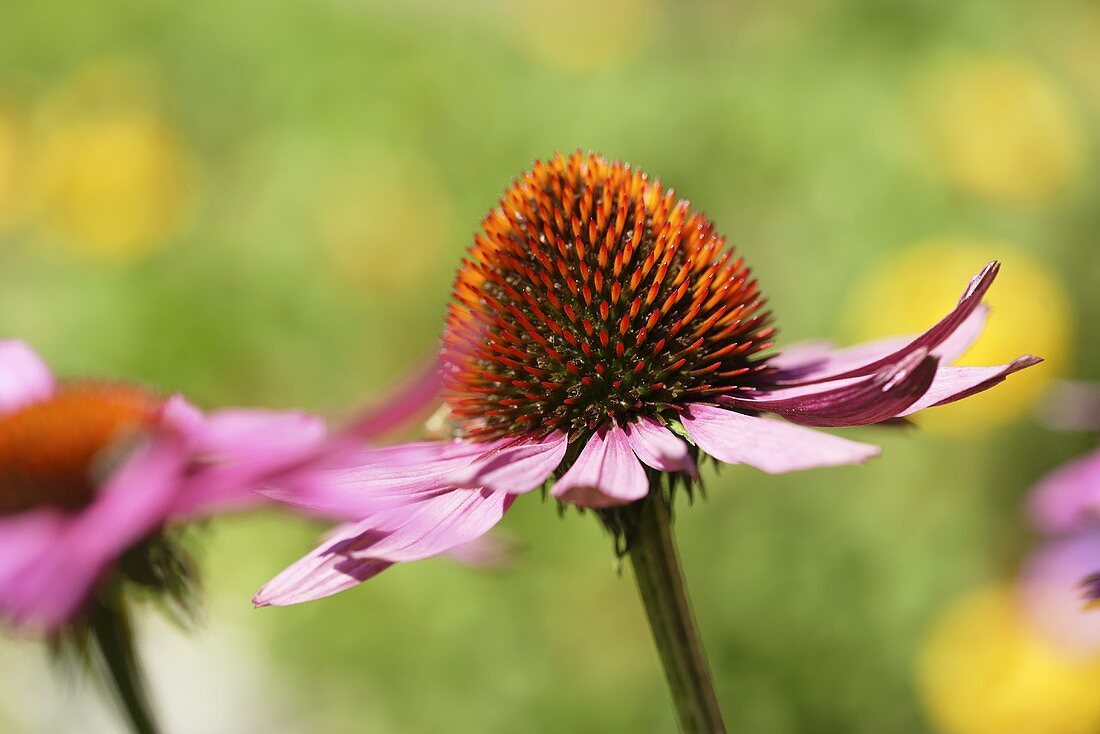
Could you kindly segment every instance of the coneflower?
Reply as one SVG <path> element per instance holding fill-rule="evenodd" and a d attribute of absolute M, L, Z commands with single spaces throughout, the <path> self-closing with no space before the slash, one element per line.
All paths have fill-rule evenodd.
<path fill-rule="evenodd" d="M 1039 360 L 1028 356 L 997 367 L 949 367 L 980 333 L 986 316 L 981 300 L 998 271 L 993 262 L 970 282 L 955 309 L 923 334 L 836 351 L 820 343 L 774 353 L 772 319 L 758 283 L 712 223 L 649 176 L 627 165 L 580 153 L 536 164 L 509 188 L 485 221 L 457 276 L 440 354 L 446 439 L 363 451 L 350 467 L 330 469 L 320 475 L 311 495 L 288 498 L 315 508 L 359 516 L 258 592 L 257 605 L 288 604 L 315 599 L 354 585 L 394 563 L 433 556 L 486 533 L 518 496 L 544 486 L 560 501 L 596 510 L 630 556 L 684 731 L 721 731 L 722 723 L 689 608 L 669 526 L 671 500 L 676 489 L 692 490 L 698 483 L 697 463 L 704 457 L 774 473 L 863 462 L 880 450 L 815 429 L 887 422 L 979 392 Z"/>
<path fill-rule="evenodd" d="M 327 437 L 324 422 L 305 414 L 226 409 L 205 415 L 178 396 L 165 396 L 131 383 L 86 381 L 58 382 L 40 357 L 20 341 L 0 341 L 0 620 L 22 635 L 40 635 L 55 647 L 76 644 L 76 650 L 108 676 L 134 731 L 148 734 L 157 730 L 144 690 L 130 624 L 129 601 L 135 594 L 153 597 L 186 612 L 194 571 L 186 553 L 180 548 L 177 524 L 201 516 L 250 506 L 264 499 L 250 490 L 273 475 L 293 486 L 299 463 L 316 453 Z"/>

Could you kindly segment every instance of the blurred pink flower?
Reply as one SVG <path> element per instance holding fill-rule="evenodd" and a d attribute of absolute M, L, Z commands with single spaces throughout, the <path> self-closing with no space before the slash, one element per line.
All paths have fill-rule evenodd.
<path fill-rule="evenodd" d="M 297 463 L 315 455 L 325 438 L 326 428 L 321 420 L 301 413 L 231 410 L 203 414 L 178 395 L 163 399 L 141 387 L 129 384 L 89 382 L 57 383 L 43 360 L 21 341 L 0 341 L 0 616 L 20 629 L 48 632 L 78 618 L 97 586 L 115 567 L 121 556 L 157 536 L 166 524 L 253 505 L 264 498 L 251 490 L 272 475 L 292 481 Z"/>
<path fill-rule="evenodd" d="M 1030 496 L 1028 510 L 1033 525 L 1046 536 L 1024 566 L 1022 585 L 1025 604 L 1034 619 L 1048 636 L 1069 651 L 1088 654 L 1100 653 L 1100 613 L 1088 609 L 1089 603 L 1100 600 L 1100 449 L 1075 459 L 1049 473 L 1037 483 Z M 1050 399 L 1051 404 L 1061 408 L 1048 410 L 1048 420 L 1072 430 L 1100 430 L 1100 391 L 1083 384 L 1065 384 Z"/>
<path fill-rule="evenodd" d="M 707 222 L 639 172 L 595 156 L 577 156 L 534 165 L 486 219 L 456 283 L 441 354 L 446 401 L 456 438 L 365 450 L 343 467 L 330 467 L 308 492 L 273 494 L 276 498 L 357 520 L 337 529 L 322 545 L 264 586 L 254 600 L 257 605 L 284 605 L 316 599 L 353 586 L 395 563 L 432 557 L 478 538 L 496 524 L 518 496 L 543 486 L 555 476 L 551 494 L 563 502 L 607 512 L 645 497 L 659 481 L 694 483 L 699 455 L 776 473 L 863 462 L 879 453 L 879 448 L 812 429 L 858 426 L 892 421 L 984 391 L 1039 360 L 1029 355 L 997 367 L 949 367 L 981 333 L 987 313 L 981 301 L 999 270 L 994 261 L 972 279 L 953 311 L 924 333 L 837 350 L 824 343 L 796 345 L 778 356 L 759 358 L 773 333 L 754 279 Z"/>

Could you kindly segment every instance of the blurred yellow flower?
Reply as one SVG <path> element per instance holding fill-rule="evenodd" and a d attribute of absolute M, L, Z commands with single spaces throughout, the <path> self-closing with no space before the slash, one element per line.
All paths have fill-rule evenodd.
<path fill-rule="evenodd" d="M 125 67 L 92 67 L 61 89 L 45 108 L 35 164 L 35 199 L 42 224 L 68 246 L 95 257 L 126 259 L 142 255 L 162 245 L 182 227 L 192 202 L 194 169 L 176 129 L 159 108 L 148 88 Z"/>
<path fill-rule="evenodd" d="M 644 53 L 655 34 L 662 8 L 659 0 L 605 0 L 601 2 L 588 2 L 584 0 L 532 0 L 514 4 L 513 24 L 524 49 L 542 62 L 569 72 L 593 71 L 619 66 L 635 59 Z"/>
<path fill-rule="evenodd" d="M 918 103 L 921 128 L 935 162 L 952 182 L 973 193 L 1008 203 L 1037 203 L 1049 199 L 1077 179 L 1083 167 L 1082 134 L 1070 102 L 1055 81 L 1024 61 L 988 59 L 960 62 L 932 74 L 921 87 Z"/>
<path fill-rule="evenodd" d="M 957 403 L 925 411 L 915 420 L 930 430 L 958 434 L 1005 424 L 1021 417 L 1031 408 L 1051 378 L 1061 373 L 1068 359 L 1072 327 L 1070 310 L 1063 286 L 1042 262 L 1004 242 L 944 237 L 921 242 L 898 253 L 858 284 L 846 310 L 851 331 L 858 341 L 898 333 L 919 333 L 942 317 L 954 305 L 968 279 L 994 258 L 1003 264 L 1000 274 L 986 298 L 992 309 L 983 335 L 958 364 L 987 365 L 1003 364 L 1027 352 L 1045 358 L 1044 363 L 1013 376 L 996 389 Z"/>
<path fill-rule="evenodd" d="M 22 170 L 21 139 L 19 126 L 11 115 L 0 109 L 0 233 L 11 226 L 18 214 L 24 193 L 19 185 Z"/>
<path fill-rule="evenodd" d="M 441 262 L 448 259 L 448 245 L 453 235 L 453 213 L 448 197 L 423 165 L 414 160 L 401 160 L 385 156 L 371 156 L 369 162 L 342 176 L 324 188 L 318 208 L 318 218 L 323 242 L 341 273 L 355 283 L 366 288 L 366 292 L 399 290 L 419 283 L 425 274 L 437 272 Z"/>
<path fill-rule="evenodd" d="M 1019 607 L 1015 589 L 1007 585 L 993 585 L 973 592 L 949 607 L 935 623 L 918 659 L 917 681 L 919 693 L 935 730 L 948 734 L 1095 734 L 1100 727 L 1100 660 L 1083 661 L 1066 657 L 1030 628 Z"/>

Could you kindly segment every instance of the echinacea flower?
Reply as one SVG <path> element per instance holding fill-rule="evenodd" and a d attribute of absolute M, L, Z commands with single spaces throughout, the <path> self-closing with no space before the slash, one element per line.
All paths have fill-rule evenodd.
<path fill-rule="evenodd" d="M 1100 600 L 1100 450 L 1095 450 L 1055 469 L 1038 482 L 1030 495 L 1028 508 L 1032 524 L 1046 537 L 1025 563 L 1022 580 L 1024 599 L 1032 616 L 1050 637 L 1077 654 L 1100 654 L 1100 612 L 1089 605 Z M 1058 426 L 1071 430 L 1100 431 L 1100 390 L 1079 384 L 1070 383 L 1060 387 L 1050 398 L 1049 418 Z"/>
<path fill-rule="evenodd" d="M 90 632 L 107 664 L 133 668 L 133 654 L 126 637 L 124 589 L 134 587 L 180 596 L 188 582 L 188 565 L 176 547 L 168 526 L 204 515 L 247 507 L 264 499 L 251 491 L 263 478 L 278 474 L 292 481 L 295 463 L 315 453 L 327 436 L 323 421 L 301 413 L 229 410 L 203 414 L 179 396 L 163 397 L 137 384 L 86 381 L 58 382 L 41 358 L 21 341 L 0 341 L 0 619 L 22 632 L 41 633 L 56 641 Z M 130 716 L 146 715 L 124 700 Z M 139 731 L 152 724 L 134 721 Z M 112 675 L 131 673 L 112 669 Z"/>
<path fill-rule="evenodd" d="M 864 462 L 880 449 L 819 430 L 888 422 L 986 390 L 1039 359 L 1028 356 L 994 367 L 950 366 L 981 333 L 987 313 L 981 302 L 999 269 L 993 261 L 971 280 L 955 308 L 923 334 L 837 350 L 824 343 L 801 345 L 772 355 L 774 328 L 760 288 L 745 264 L 706 218 L 642 172 L 595 155 L 578 154 L 535 163 L 489 213 L 457 275 L 440 353 L 446 414 L 442 439 L 361 451 L 345 465 L 331 464 L 318 473 L 310 492 L 265 490 L 274 497 L 355 520 L 334 530 L 319 547 L 264 586 L 254 600 L 258 606 L 292 604 L 320 598 L 353 586 L 394 564 L 438 555 L 478 538 L 496 524 L 518 496 L 545 487 L 561 502 L 595 510 L 629 553 L 684 731 L 722 731 L 721 718 L 688 606 L 669 526 L 669 502 L 676 487 L 693 488 L 702 457 L 776 473 Z"/>
<path fill-rule="evenodd" d="M 955 308 L 926 332 L 838 350 L 823 342 L 797 345 L 768 357 L 775 331 L 758 283 L 710 222 L 642 172 L 597 156 L 574 155 L 537 163 L 512 186 L 486 220 L 458 274 L 441 350 L 450 438 L 363 451 L 352 468 L 334 469 L 316 493 L 280 498 L 362 518 L 338 530 L 322 546 L 264 587 L 255 599 L 259 605 L 305 602 L 348 588 L 392 563 L 430 557 L 479 536 L 493 526 L 517 497 L 552 482 L 553 497 L 586 508 L 609 509 L 643 499 L 665 474 L 692 483 L 700 456 L 775 473 L 862 462 L 880 453 L 878 448 L 817 430 L 888 422 L 986 390 L 1039 359 L 1029 356 L 995 367 L 950 367 L 980 333 L 987 314 L 980 301 L 999 270 L 992 262 L 970 281 Z"/>

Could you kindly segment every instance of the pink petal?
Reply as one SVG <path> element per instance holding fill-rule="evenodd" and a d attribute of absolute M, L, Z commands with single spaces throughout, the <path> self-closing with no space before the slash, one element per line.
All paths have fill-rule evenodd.
<path fill-rule="evenodd" d="M 415 371 L 414 376 L 381 403 L 368 409 L 350 426 L 346 429 L 347 433 L 361 439 L 371 439 L 391 431 L 428 410 L 432 406 L 439 404 L 443 383 L 438 360 L 432 358 Z"/>
<path fill-rule="evenodd" d="M 14 340 L 0 341 L 0 415 L 14 411 L 34 402 L 46 399 L 53 393 L 54 385 L 52 373 L 42 359 L 25 342 Z"/>
<path fill-rule="evenodd" d="M 49 511 L 21 514 L 0 524 L 0 612 L 18 626 L 51 630 L 74 617 L 99 579 L 120 555 L 166 522 L 169 509 L 179 490 L 188 454 L 178 437 L 160 438 L 134 453 L 111 478 L 93 503 L 83 511 L 72 517 Z"/>
<path fill-rule="evenodd" d="M 629 503 L 648 495 L 649 485 L 645 471 L 630 447 L 626 435 L 619 427 L 612 425 L 599 428 L 582 450 L 573 465 L 556 483 L 552 492 L 555 497 L 582 507 L 599 508 Z"/>
<path fill-rule="evenodd" d="M 1050 533 L 1063 533 L 1073 531 L 1100 518 L 1100 449 L 1070 462 L 1055 470 L 1042 479 L 1032 492 L 1029 502 L 1029 512 L 1034 523 L 1040 530 Z"/>
<path fill-rule="evenodd" d="M 420 502 L 454 489 L 455 485 L 450 478 L 453 473 L 466 467 L 477 458 L 500 446 L 502 442 L 476 443 L 457 441 L 439 441 L 415 443 L 376 449 L 358 449 L 321 457 L 310 473 L 291 482 L 273 482 L 257 490 L 267 497 L 303 508 L 315 514 L 335 519 L 358 520 L 378 512 Z"/>
<path fill-rule="evenodd" d="M 899 415 L 905 416 L 926 408 L 947 404 L 970 396 L 991 388 L 1004 381 L 1007 376 L 1013 373 L 1040 363 L 1041 358 L 1028 355 L 1019 358 L 1006 365 L 990 367 L 941 367 L 937 372 L 931 385 L 925 394 Z"/>
<path fill-rule="evenodd" d="M 513 494 L 526 493 L 543 485 L 560 463 L 565 454 L 568 443 L 568 435 L 560 431 L 555 431 L 543 439 L 532 438 L 505 444 L 483 455 L 467 466 L 452 473 L 448 479 L 457 487 L 481 487 L 506 491 Z"/>
<path fill-rule="evenodd" d="M 1020 586 L 1024 606 L 1030 617 L 1047 639 L 1059 646 L 1062 651 L 1074 657 L 1092 659 L 1100 649 L 1100 613 L 1087 608 L 1089 600 L 1083 582 L 1086 578 L 1100 570 L 1100 530 L 1094 528 L 1085 532 L 1049 541 L 1040 546 L 1025 564 Z"/>
<path fill-rule="evenodd" d="M 697 469 L 690 455 L 687 444 L 658 421 L 648 417 L 642 417 L 638 421 L 627 424 L 623 429 L 629 446 L 643 463 L 659 471 L 668 472 L 685 472 L 692 476 L 697 476 Z"/>
<path fill-rule="evenodd" d="M 872 377 L 808 385 L 760 393 L 760 397 L 744 398 L 726 396 L 720 399 L 721 404 L 737 409 L 776 413 L 792 422 L 807 426 L 838 427 L 874 424 L 896 417 L 920 399 L 933 384 L 937 371 L 937 359 L 928 355 L 926 350 L 921 348 L 883 369 Z"/>
<path fill-rule="evenodd" d="M 260 590 L 253 601 L 257 606 L 294 604 L 321 598 L 351 587 L 382 570 L 393 562 L 418 560 L 441 554 L 467 544 L 483 535 L 497 524 L 513 500 L 507 493 L 484 490 L 456 490 L 412 506 L 380 514 L 366 521 L 345 525 L 317 549 L 284 571 Z"/>
<path fill-rule="evenodd" d="M 902 345 L 890 338 L 836 353 L 817 363 L 807 362 L 793 364 L 788 360 L 779 376 L 776 384 L 793 385 L 844 379 L 872 374 L 922 348 L 934 356 L 943 356 L 946 363 L 960 356 L 970 345 L 984 327 L 986 312 L 981 306 L 981 301 L 997 274 L 1000 263 L 990 262 L 976 277 L 972 278 L 954 310 L 922 334 Z"/>
<path fill-rule="evenodd" d="M 821 432 L 773 420 L 754 417 L 710 405 L 693 404 L 681 418 L 685 429 L 701 450 L 719 460 L 733 464 L 744 463 L 770 473 L 780 473 L 820 467 L 859 463 L 878 455 L 881 451 L 879 447 L 855 442 Z"/>
<path fill-rule="evenodd" d="M 186 424 L 185 431 L 197 460 L 197 467 L 190 477 L 187 488 L 174 511 L 175 516 L 184 517 L 243 509 L 254 505 L 265 499 L 255 491 L 264 483 L 278 476 L 289 486 L 301 479 L 296 472 L 309 472 L 326 436 L 326 427 L 322 419 L 300 412 L 280 412 L 235 409 L 215 412 L 196 421 L 193 416 L 180 418 L 184 411 L 178 406 L 169 414 L 178 426 Z"/>

